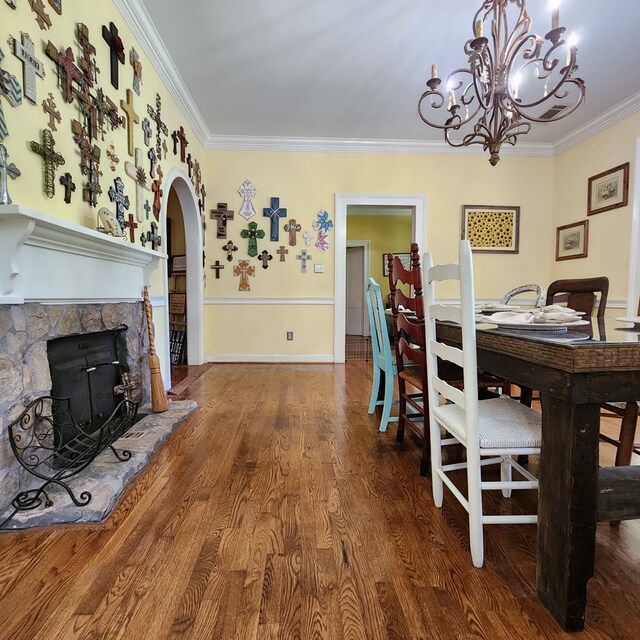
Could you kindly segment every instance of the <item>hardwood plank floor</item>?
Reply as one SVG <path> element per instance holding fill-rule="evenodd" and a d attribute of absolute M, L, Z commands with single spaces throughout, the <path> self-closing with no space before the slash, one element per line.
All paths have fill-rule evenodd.
<path fill-rule="evenodd" d="M 433 508 L 428 480 L 419 476 L 420 443 L 408 435 L 403 446 L 396 445 L 394 424 L 385 435 L 377 431 L 377 417 L 367 415 L 371 363 L 354 361 L 344 365 L 213 365 L 179 392 L 198 401 L 199 407 L 176 432 L 129 489 L 109 519 L 98 525 L 79 525 L 0 534 L 0 640 L 78 639 L 95 640 L 179 639 L 301 640 L 522 638 L 635 639 L 640 621 L 640 521 L 598 527 L 595 576 L 590 583 L 586 630 L 576 635 L 563 633 L 535 595 L 535 526 L 486 526 L 486 565 L 480 570 L 473 568 L 469 554 L 465 513 L 449 493 L 442 510 Z M 492 496 L 486 507 L 496 513 L 511 509 L 524 512 L 535 504 L 535 492 L 519 492 L 509 501 Z M 603 462 L 610 465 L 614 448 L 602 445 Z"/>

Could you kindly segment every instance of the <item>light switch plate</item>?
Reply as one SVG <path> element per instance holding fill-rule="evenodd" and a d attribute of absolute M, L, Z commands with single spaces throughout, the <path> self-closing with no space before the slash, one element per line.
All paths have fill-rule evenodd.
<path fill-rule="evenodd" d="M 324 271 L 324 269 L 323 264 L 319 264 L 318 263 L 314 264 L 314 273 L 323 273 Z"/>

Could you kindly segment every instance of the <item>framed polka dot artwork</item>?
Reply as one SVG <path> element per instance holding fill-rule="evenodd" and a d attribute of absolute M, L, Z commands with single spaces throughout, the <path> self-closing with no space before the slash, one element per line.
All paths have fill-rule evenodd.
<path fill-rule="evenodd" d="M 519 253 L 519 227 L 520 207 L 511 206 L 462 205 L 462 239 L 468 239 L 473 252 L 482 253 Z"/>

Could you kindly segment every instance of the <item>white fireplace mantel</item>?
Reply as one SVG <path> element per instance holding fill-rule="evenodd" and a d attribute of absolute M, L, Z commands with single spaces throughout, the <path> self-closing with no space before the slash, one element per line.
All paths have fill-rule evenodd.
<path fill-rule="evenodd" d="M 117 238 L 17 205 L 0 205 L 0 304 L 21 304 L 25 302 L 60 303 L 133 302 L 141 299 L 143 286 L 149 284 L 151 273 L 167 255 L 131 243 L 122 238 Z"/>

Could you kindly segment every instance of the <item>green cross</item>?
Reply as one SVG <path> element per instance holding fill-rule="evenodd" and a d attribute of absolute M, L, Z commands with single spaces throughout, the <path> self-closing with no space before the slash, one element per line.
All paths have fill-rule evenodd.
<path fill-rule="evenodd" d="M 247 229 L 242 230 L 240 234 L 242 238 L 249 238 L 248 253 L 249 257 L 256 257 L 258 252 L 257 239 L 261 239 L 265 237 L 265 232 L 261 229 L 257 229 L 257 222 L 250 222 Z"/>

